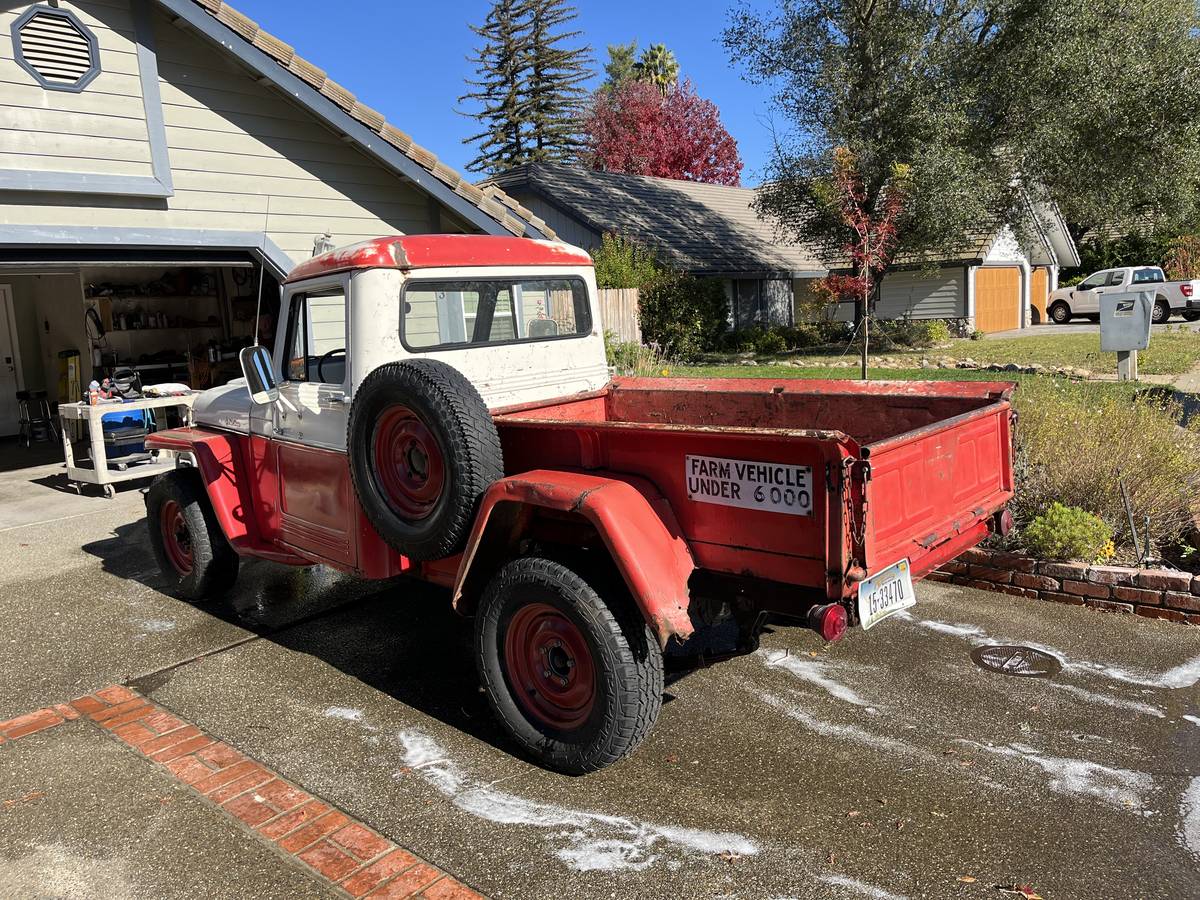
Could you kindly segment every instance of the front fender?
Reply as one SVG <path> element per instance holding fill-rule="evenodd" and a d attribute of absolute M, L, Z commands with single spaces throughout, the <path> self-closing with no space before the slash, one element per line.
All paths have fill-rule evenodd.
<path fill-rule="evenodd" d="M 644 618 L 663 647 L 672 635 L 684 641 L 694 630 L 688 612 L 690 597 L 687 583 L 696 566 L 668 503 L 649 482 L 635 477 L 562 471 L 536 470 L 496 481 L 484 496 L 458 572 L 454 590 L 454 605 L 458 609 L 467 585 L 481 581 L 478 569 L 490 555 L 481 552 L 485 540 L 504 542 L 507 547 L 514 542 L 521 517 L 497 514 L 507 506 L 545 508 L 580 515 L 596 529 Z M 512 526 L 505 534 L 504 524 Z"/>
<path fill-rule="evenodd" d="M 251 482 L 252 470 L 248 462 L 247 436 L 198 428 L 179 428 L 152 433 L 146 440 L 146 448 L 173 452 L 189 458 L 201 474 L 213 510 L 227 540 L 238 552 L 263 555 L 270 550 L 260 533 L 256 516 Z"/>

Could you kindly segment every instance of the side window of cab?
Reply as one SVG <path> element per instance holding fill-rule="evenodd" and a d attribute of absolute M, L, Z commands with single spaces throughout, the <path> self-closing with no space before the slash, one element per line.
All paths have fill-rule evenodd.
<path fill-rule="evenodd" d="M 346 368 L 346 297 L 344 287 L 293 294 L 290 304 L 283 378 L 292 382 L 310 382 L 340 385 L 344 383 Z"/>

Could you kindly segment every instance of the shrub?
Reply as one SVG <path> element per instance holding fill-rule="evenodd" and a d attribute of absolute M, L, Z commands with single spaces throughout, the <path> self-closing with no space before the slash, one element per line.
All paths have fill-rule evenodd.
<path fill-rule="evenodd" d="M 985 336 L 985 332 L 977 329 L 971 332 L 970 336 L 970 340 L 974 341 L 978 341 L 983 340 Z"/>
<path fill-rule="evenodd" d="M 1070 382 L 1059 379 L 1030 379 L 1023 382 L 1014 397 L 1019 414 L 1017 488 L 1012 508 L 1019 524 L 1029 523 L 1058 503 L 1081 508 L 1115 526 L 1118 545 L 1132 546 L 1120 490 L 1122 477 L 1128 490 L 1135 522 L 1140 532 L 1145 516 L 1151 518 L 1151 538 L 1161 548 L 1175 547 L 1190 531 L 1200 489 L 1200 437 L 1178 426 L 1181 410 L 1175 401 L 1150 394 L 1133 398 L 1106 385 Z"/>
<path fill-rule="evenodd" d="M 672 273 L 660 277 L 641 289 L 639 300 L 639 317 L 644 341 L 658 345 L 671 355 L 685 361 L 693 360 L 703 352 L 717 349 L 721 344 L 721 338 L 727 327 L 728 305 L 722 281 Z"/>
<path fill-rule="evenodd" d="M 789 349 L 804 349 L 816 346 L 822 343 L 820 330 L 816 325 L 808 323 L 803 323 L 779 329 Z"/>
<path fill-rule="evenodd" d="M 851 323 L 838 321 L 822 321 L 815 324 L 821 344 L 844 344 L 849 340 L 854 328 Z"/>
<path fill-rule="evenodd" d="M 784 353 L 788 348 L 784 336 L 777 330 L 765 330 L 756 335 L 754 343 L 755 353 L 766 355 Z"/>
<path fill-rule="evenodd" d="M 950 327 L 944 319 L 926 319 L 918 320 L 902 318 L 890 320 L 881 320 L 874 324 L 883 335 L 897 345 L 918 349 L 928 348 L 951 339 Z"/>
<path fill-rule="evenodd" d="M 603 234 L 601 241 L 601 246 L 592 252 L 598 288 L 640 288 L 662 277 L 666 271 L 649 248 L 631 239 L 612 234 Z"/>
<path fill-rule="evenodd" d="M 1103 519 L 1085 510 L 1055 502 L 1048 510 L 1036 517 L 1023 532 L 1023 543 L 1030 552 L 1042 558 L 1062 560 L 1076 560 L 1091 564 L 1106 562 L 1115 554 L 1112 530 Z"/>
<path fill-rule="evenodd" d="M 619 341 L 615 332 L 606 330 L 604 335 L 607 363 L 620 375 L 647 377 L 670 374 L 671 362 L 657 347 L 645 346 L 635 342 L 627 342 Z"/>

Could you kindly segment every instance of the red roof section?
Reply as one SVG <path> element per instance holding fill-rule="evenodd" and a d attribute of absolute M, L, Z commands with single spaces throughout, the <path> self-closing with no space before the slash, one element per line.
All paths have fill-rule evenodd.
<path fill-rule="evenodd" d="M 285 280 L 289 283 L 336 272 L 373 268 L 392 268 L 405 269 L 445 267 L 522 266 L 592 266 L 591 257 L 583 250 L 566 244 L 522 238 L 497 236 L 442 234 L 380 237 L 330 251 L 300 263 Z"/>

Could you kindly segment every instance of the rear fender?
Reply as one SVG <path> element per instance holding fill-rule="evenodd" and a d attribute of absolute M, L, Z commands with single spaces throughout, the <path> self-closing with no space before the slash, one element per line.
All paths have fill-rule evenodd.
<path fill-rule="evenodd" d="M 664 647 L 672 635 L 684 641 L 694 630 L 688 613 L 689 599 L 688 580 L 696 566 L 667 501 L 644 479 L 571 472 L 538 470 L 499 480 L 486 492 L 460 565 L 454 588 L 454 608 L 467 613 L 498 565 L 511 556 L 519 544 L 532 510 L 540 507 L 579 516 L 595 527 L 645 620 Z"/>

